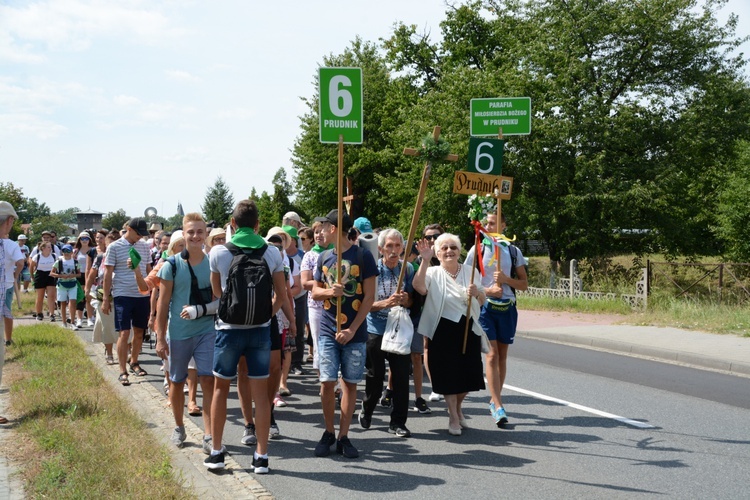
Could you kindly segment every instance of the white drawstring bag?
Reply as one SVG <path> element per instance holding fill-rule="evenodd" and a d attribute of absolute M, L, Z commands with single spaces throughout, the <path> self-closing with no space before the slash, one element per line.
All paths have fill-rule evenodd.
<path fill-rule="evenodd" d="M 411 344 L 414 331 L 414 327 L 410 317 L 408 309 L 401 306 L 394 306 L 389 312 L 385 330 L 381 346 L 382 351 L 389 352 L 402 355 L 411 353 Z"/>

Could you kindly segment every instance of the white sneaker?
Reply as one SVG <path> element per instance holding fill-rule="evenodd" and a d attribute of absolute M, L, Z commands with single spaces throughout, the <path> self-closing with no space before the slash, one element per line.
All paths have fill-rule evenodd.
<path fill-rule="evenodd" d="M 81 319 L 76 319 L 75 324 L 76 328 L 80 328 L 82 327 L 82 323 Z"/>
<path fill-rule="evenodd" d="M 74 324 L 69 324 L 69 328 L 74 331 L 77 331 L 78 329 L 78 327 Z"/>
<path fill-rule="evenodd" d="M 90 319 L 87 319 L 87 327 L 92 327 L 94 326 L 94 322 Z"/>
<path fill-rule="evenodd" d="M 429 397 L 429 400 L 435 402 L 439 401 L 443 399 L 443 396 L 432 391 Z"/>

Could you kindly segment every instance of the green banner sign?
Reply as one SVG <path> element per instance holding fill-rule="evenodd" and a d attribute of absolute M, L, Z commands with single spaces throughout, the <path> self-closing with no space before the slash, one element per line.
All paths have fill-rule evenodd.
<path fill-rule="evenodd" d="M 363 140 L 363 96 L 362 73 L 361 68 L 323 67 L 319 69 L 319 93 L 320 141 L 324 143 L 339 143 L 339 136 L 343 136 L 343 142 L 349 144 L 361 144 Z"/>
<path fill-rule="evenodd" d="M 515 98 L 479 98 L 471 99 L 470 108 L 470 136 L 497 136 L 501 128 L 503 135 L 529 135 L 531 131 L 531 99 L 527 97 L 519 97 Z"/>
<path fill-rule="evenodd" d="M 505 141 L 498 139 L 483 139 L 472 137 L 469 142 L 469 149 L 467 171 L 482 174 L 502 175 L 504 145 Z"/>

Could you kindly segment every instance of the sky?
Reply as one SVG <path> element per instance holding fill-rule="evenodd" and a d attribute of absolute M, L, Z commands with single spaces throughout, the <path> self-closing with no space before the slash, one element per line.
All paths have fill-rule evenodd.
<path fill-rule="evenodd" d="M 242 0 L 66 0 L 28 1 L 0 0 L 0 182 L 10 182 L 55 211 L 76 207 L 108 213 L 122 208 L 131 216 L 140 216 L 149 205 L 157 208 L 160 216 L 171 217 L 180 201 L 185 211 L 199 211 L 208 188 L 221 176 L 237 200 L 247 197 L 253 187 L 259 192 L 272 190 L 272 176 L 282 166 L 292 178 L 291 150 L 299 133 L 299 117 L 308 110 L 300 98 L 311 98 L 315 92 L 314 76 L 325 55 L 342 53 L 357 36 L 369 41 L 390 37 L 395 22 L 415 24 L 439 40 L 439 25 L 447 8 L 443 0 L 317 1 L 261 2 Z M 730 11 L 739 15 L 738 36 L 750 36 L 750 1 L 730 0 L 719 17 L 724 20 Z M 742 46 L 746 55 L 750 54 L 750 42 Z"/>

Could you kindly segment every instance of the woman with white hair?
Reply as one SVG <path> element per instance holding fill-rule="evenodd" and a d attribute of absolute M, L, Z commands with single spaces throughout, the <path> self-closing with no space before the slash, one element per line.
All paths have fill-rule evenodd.
<path fill-rule="evenodd" d="M 479 325 L 480 307 L 487 299 L 478 274 L 471 281 L 471 268 L 459 263 L 461 245 L 458 237 L 448 232 L 439 236 L 432 245 L 424 239 L 417 243 L 422 262 L 413 280 L 414 289 L 427 297 L 417 331 L 428 339 L 429 352 L 428 365 L 434 391 L 444 395 L 449 414 L 449 434 L 457 436 L 468 426 L 462 410 L 462 403 L 468 392 L 485 389 L 481 356 L 483 331 Z M 471 296 L 471 311 L 469 320 L 469 330 L 465 353 L 463 352 L 464 334 L 468 301 Z M 434 255 L 440 261 L 440 266 L 431 266 L 431 260 Z"/>

